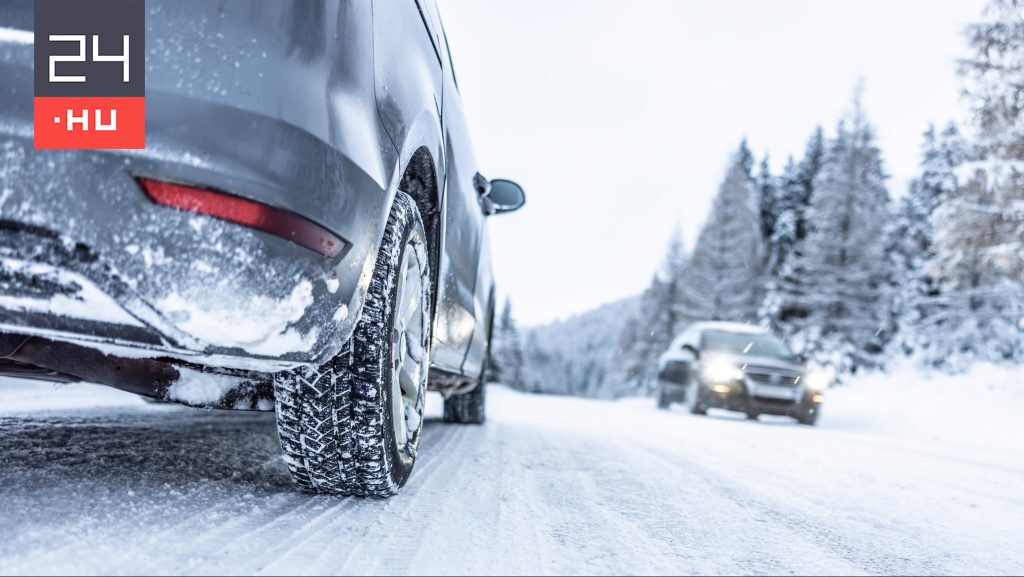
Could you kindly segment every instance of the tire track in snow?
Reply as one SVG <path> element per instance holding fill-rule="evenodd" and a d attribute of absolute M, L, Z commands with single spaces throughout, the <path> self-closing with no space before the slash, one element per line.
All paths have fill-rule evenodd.
<path fill-rule="evenodd" d="M 273 536 L 279 534 L 297 535 L 326 516 L 344 512 L 347 502 L 331 505 L 333 498 L 308 495 L 295 495 L 281 511 L 262 512 L 246 516 L 239 516 L 235 522 L 220 527 L 214 531 L 200 535 L 194 540 L 202 545 L 191 557 L 182 574 L 190 574 L 199 571 L 210 574 L 226 574 L 240 570 L 237 558 L 245 559 L 245 573 L 262 569 L 264 562 L 260 559 L 268 559 L 270 555 L 263 544 L 268 541 L 276 541 Z"/>
<path fill-rule="evenodd" d="M 546 572 L 559 574 L 568 572 L 599 573 L 605 567 L 615 567 L 624 572 L 639 572 L 655 574 L 673 574 L 679 572 L 679 564 L 672 546 L 670 528 L 662 526 L 660 532 L 643 530 L 641 518 L 636 510 L 623 505 L 622 498 L 634 489 L 628 481 L 629 471 L 609 465 L 609 453 L 595 449 L 593 441 L 586 438 L 563 438 L 554 448 L 558 451 L 551 455 L 553 447 L 544 442 L 547 436 L 543 431 L 529 431 L 530 445 L 520 457 L 540 453 L 547 446 L 544 461 L 534 465 L 535 474 L 527 477 L 528 488 L 524 496 L 535 500 L 539 508 L 537 528 L 547 537 L 547 549 L 558 553 L 553 564 Z M 615 486 L 616 502 L 608 500 L 606 486 Z"/>
<path fill-rule="evenodd" d="M 168 522 L 176 513 L 195 508 L 197 499 L 206 496 L 209 483 L 195 479 L 185 488 L 175 488 L 165 483 L 157 487 L 139 486 L 133 482 L 121 488 L 121 497 L 109 510 L 95 513 L 83 512 L 62 520 L 65 524 L 60 527 L 61 538 L 42 542 L 43 551 L 31 549 L 22 552 L 19 560 L 9 561 L 14 573 L 34 571 L 38 566 L 64 566 L 71 571 L 75 571 L 74 559 L 89 555 L 104 556 L 123 555 L 123 550 L 118 544 L 130 538 L 140 539 L 156 548 L 162 543 L 180 538 L 188 525 L 197 521 L 191 516 Z M 120 407 L 97 414 L 91 411 L 65 409 L 56 414 L 46 413 L 42 419 L 10 419 L 21 426 L 11 436 L 16 444 L 36 439 L 38 431 L 49 430 L 51 435 L 39 437 L 37 448 L 43 454 L 62 455 L 69 450 L 92 451 L 91 458 L 102 462 L 111 461 L 121 453 L 123 447 L 157 435 L 167 435 L 170 439 L 181 430 L 205 426 L 211 420 L 209 413 L 168 406 L 140 405 L 136 407 Z M 223 419 L 215 418 L 214 434 L 231 434 L 235 429 L 246 430 L 261 426 L 260 419 L 249 414 L 225 414 Z M 228 512 L 230 505 L 216 499 L 202 514 L 208 516 Z M 88 477 L 74 488 L 75 494 L 96 490 L 95 479 Z M 119 521 L 118 516 L 130 517 L 133 524 L 147 528 L 142 532 L 128 529 Z M 91 539 L 86 544 L 65 535 L 88 535 Z M 150 562 L 147 555 L 141 562 Z M 170 492 L 173 498 L 164 498 Z"/>
<path fill-rule="evenodd" d="M 419 471 L 419 462 L 409 482 L 398 496 L 387 501 L 372 520 L 368 519 L 359 525 L 363 530 L 344 556 L 337 559 L 319 559 L 316 567 L 347 574 L 371 574 L 382 573 L 398 575 L 413 573 L 418 569 L 410 564 L 413 557 L 424 547 L 431 543 L 422 537 L 434 537 L 429 529 L 436 516 L 445 514 L 446 508 L 444 500 L 456 497 L 450 489 L 449 483 L 453 468 L 448 464 L 455 459 L 464 457 L 466 443 L 483 429 L 474 426 L 438 424 L 445 432 L 445 443 L 423 461 L 426 471 Z M 327 567 L 337 561 L 336 568 Z M 393 515 L 398 509 L 401 514 Z"/>
<path fill-rule="evenodd" d="M 220 549 L 225 560 L 245 558 L 248 572 L 263 574 L 318 574 L 310 566 L 309 558 L 329 553 L 340 545 L 344 545 L 343 533 L 359 530 L 360 518 L 369 515 L 375 517 L 387 506 L 388 501 L 320 496 L 301 494 L 294 497 L 302 501 L 300 514 L 287 513 L 278 517 L 266 518 L 252 530 L 240 534 L 225 544 L 216 545 L 213 549 Z M 202 572 L 226 573 L 239 570 L 236 562 L 227 561 L 223 563 L 203 566 Z M 335 569 L 329 568 L 324 573 L 335 573 Z M 442 440 L 453 435 L 444 434 Z M 266 548 L 265 543 L 274 543 Z"/>
<path fill-rule="evenodd" d="M 590 512 L 588 524 L 615 528 L 607 532 L 569 530 L 554 533 L 559 540 L 578 533 L 614 552 L 641 549 L 643 554 L 623 555 L 611 565 L 625 572 L 684 573 L 716 573 L 734 571 L 777 573 L 790 571 L 792 565 L 774 557 L 771 551 L 793 551 L 793 539 L 785 530 L 775 531 L 752 519 L 751 515 L 718 491 L 711 480 L 688 467 L 685 460 L 648 455 L 642 445 L 650 440 L 646 436 L 617 426 L 614 421 L 594 418 L 605 425 L 592 432 L 592 441 L 579 443 L 564 459 L 586 474 L 591 493 L 582 503 L 595 503 L 590 511 L 569 509 L 574 513 L 569 520 L 570 525 L 577 522 L 574 517 Z M 569 568 L 593 561 L 584 559 L 571 561 Z M 745 556 L 747 548 L 770 553 Z M 756 531 L 745 531 L 747 525 L 760 528 Z M 579 544 L 569 541 L 569 548 L 578 548 Z M 554 484 L 565 484 L 565 480 L 555 479 Z M 573 447 L 563 442 L 562 447 Z"/>
<path fill-rule="evenodd" d="M 724 441 L 737 442 L 736 450 L 722 450 L 723 435 L 715 437 L 719 451 L 702 453 L 682 444 L 692 460 L 692 466 L 701 471 L 735 501 L 760 512 L 761 516 L 774 520 L 779 527 L 798 532 L 823 550 L 838 555 L 861 570 L 873 573 L 899 572 L 926 573 L 958 572 L 955 568 L 964 566 L 959 555 L 949 552 L 943 543 L 930 543 L 922 540 L 927 528 L 919 523 L 916 529 L 903 526 L 909 521 L 897 516 L 865 517 L 862 511 L 875 511 L 878 504 L 866 503 L 858 510 L 847 503 L 831 500 L 835 488 L 823 497 L 821 489 L 837 481 L 850 487 L 848 495 L 857 504 L 872 492 L 870 481 L 874 482 L 875 490 L 899 493 L 898 489 L 872 478 L 868 470 L 858 472 L 863 482 L 849 483 L 850 458 L 839 461 L 846 464 L 837 475 L 819 466 L 814 484 L 787 471 L 785 458 L 770 463 L 767 470 L 757 471 L 764 466 L 763 457 L 749 450 L 750 459 L 744 461 L 742 443 L 750 444 L 746 437 L 730 439 L 726 434 Z M 664 445 L 647 445 L 643 450 L 659 454 L 663 458 L 671 458 L 674 453 Z M 920 499 L 918 495 L 907 493 L 887 496 L 889 503 Z M 817 454 L 813 447 L 805 446 L 798 456 L 809 459 Z M 900 538 L 878 542 L 878 535 L 899 531 Z M 715 420 L 689 418 L 693 424 L 716 426 Z M 754 427 L 758 424 L 726 421 L 720 424 Z M 785 451 L 794 450 L 793 446 L 779 443 Z M 978 558 L 976 566 L 986 566 L 985 559 Z M 791 489 L 781 489 L 781 477 Z M 808 467 L 798 466 L 791 469 L 806 472 Z M 913 509 L 926 510 L 927 504 Z M 841 511 L 844 505 L 849 513 Z M 897 468 L 905 464 L 894 463 Z M 760 481 L 751 483 L 752 477 Z"/>
<path fill-rule="evenodd" d="M 1020 573 L 1024 555 L 1015 544 L 1024 528 L 1019 451 L 991 447 L 979 453 L 912 442 L 904 438 L 718 418 L 698 418 L 641 405 L 522 395 L 496 387 L 489 404 L 490 422 L 482 428 L 427 424 L 420 460 L 405 491 L 387 502 L 317 497 L 297 493 L 280 462 L 271 418 L 200 412 L 96 409 L 54 419 L 33 414 L 0 423 L 7 446 L 0 475 L 0 497 L 5 503 L 4 524 L 0 524 L 0 573 L 343 573 L 347 572 L 548 574 L 555 573 Z"/>

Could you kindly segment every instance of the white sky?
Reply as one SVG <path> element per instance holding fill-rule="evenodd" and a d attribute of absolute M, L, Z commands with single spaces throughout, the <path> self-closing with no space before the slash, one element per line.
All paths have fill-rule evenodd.
<path fill-rule="evenodd" d="M 745 135 L 759 158 L 767 150 L 777 171 L 789 155 L 801 156 L 805 141 L 819 122 L 829 133 L 848 106 L 857 77 L 866 80 L 865 108 L 878 133 L 891 178 L 890 191 L 899 196 L 915 173 L 922 133 L 928 123 L 964 118 L 954 60 L 965 52 L 961 28 L 981 13 L 983 0 L 439 0 L 481 169 L 486 176 L 515 178 L 527 189 L 529 203 L 521 213 L 493 218 L 491 232 L 499 291 L 511 295 L 520 323 L 535 324 L 565 317 L 644 290 L 659 264 L 675 224 L 679 223 L 691 248 L 724 172 L 726 161 Z"/>

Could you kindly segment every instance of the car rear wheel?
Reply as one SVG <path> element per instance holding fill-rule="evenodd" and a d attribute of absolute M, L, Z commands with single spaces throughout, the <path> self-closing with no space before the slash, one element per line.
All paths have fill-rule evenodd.
<path fill-rule="evenodd" d="M 290 472 L 300 486 L 318 493 L 381 497 L 393 496 L 409 477 L 416 458 L 421 429 L 428 370 L 431 285 L 424 228 L 414 200 L 400 191 L 394 200 L 361 316 L 350 340 L 336 357 L 318 368 L 306 368 L 280 375 L 275 380 L 276 409 L 279 433 Z"/>
<path fill-rule="evenodd" d="M 444 422 L 462 424 L 483 424 L 486 419 L 486 385 L 482 379 L 471 392 L 458 395 L 446 399 L 444 405 Z"/>
<path fill-rule="evenodd" d="M 493 340 L 494 315 L 493 310 L 489 316 L 490 322 L 486 353 L 484 357 L 483 367 L 477 380 L 475 388 L 469 392 L 453 396 L 445 399 L 443 417 L 444 422 L 458 424 L 471 424 L 480 425 L 486 422 L 486 394 L 487 378 L 491 361 L 491 347 Z"/>
<path fill-rule="evenodd" d="M 490 361 L 490 339 L 489 337 L 487 351 L 485 356 L 484 365 L 476 386 L 472 391 L 445 399 L 444 406 L 443 420 L 447 423 L 466 424 L 483 424 L 486 419 L 486 378 Z"/>

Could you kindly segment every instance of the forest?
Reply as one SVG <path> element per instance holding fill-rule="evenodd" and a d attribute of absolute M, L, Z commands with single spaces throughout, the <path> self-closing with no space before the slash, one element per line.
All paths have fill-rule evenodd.
<path fill-rule="evenodd" d="M 674 336 L 698 320 L 727 320 L 762 326 L 787 339 L 793 348 L 841 376 L 884 369 L 900 358 L 946 373 L 961 372 L 978 362 L 1006 365 L 1024 364 L 1024 5 L 1016 0 L 993 0 L 979 19 L 964 29 L 968 55 L 957 63 L 971 124 L 923 127 L 919 172 L 906 191 L 890 191 L 883 152 L 877 144 L 876 130 L 861 103 L 860 82 L 847 113 L 828 130 L 818 126 L 810 134 L 802 157 L 788 159 L 781 173 L 773 173 L 767 157 L 757 158 L 743 140 L 732 156 L 694 247 L 685 247 L 679 230 L 666 248 L 663 263 L 642 294 L 560 322 L 528 329 L 517 326 L 511 299 L 499 311 L 493 343 L 492 378 L 522 390 L 605 398 L 650 394 L 657 361 Z"/>

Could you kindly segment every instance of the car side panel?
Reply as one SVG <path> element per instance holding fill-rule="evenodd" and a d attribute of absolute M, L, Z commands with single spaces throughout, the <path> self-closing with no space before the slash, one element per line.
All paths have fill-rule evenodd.
<path fill-rule="evenodd" d="M 444 63 L 444 123 L 447 154 L 447 205 L 444 244 L 445 266 L 442 271 L 441 303 L 445 306 L 439 313 L 440 338 L 434 345 L 442 347 L 448 357 L 446 361 L 463 375 L 477 377 L 481 371 L 489 332 L 490 300 L 493 290 L 489 256 L 489 244 L 486 232 L 486 218 L 479 202 L 479 170 L 463 106 L 440 17 L 434 0 L 419 0 L 429 6 L 438 30 L 439 47 Z"/>
<path fill-rule="evenodd" d="M 438 265 L 437 303 L 431 359 L 433 366 L 449 373 L 461 373 L 477 327 L 477 305 L 475 296 L 483 219 L 473 187 L 473 178 L 478 169 L 447 59 L 447 52 L 433 0 L 374 0 L 376 82 L 380 115 L 403 160 L 424 145 L 430 150 L 438 170 L 438 185 L 441 190 L 440 257 Z M 418 116 L 411 117 L 409 112 L 419 110 Z"/>

